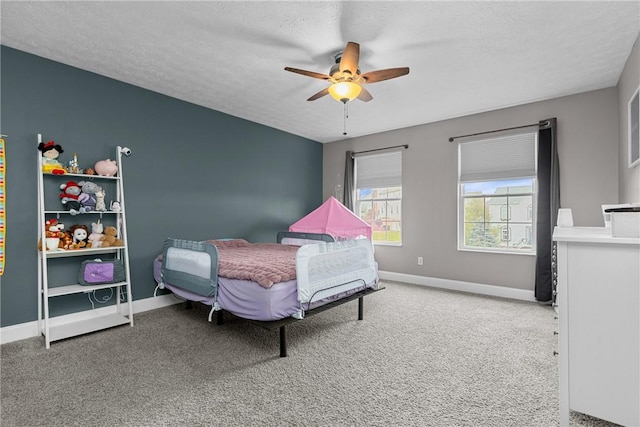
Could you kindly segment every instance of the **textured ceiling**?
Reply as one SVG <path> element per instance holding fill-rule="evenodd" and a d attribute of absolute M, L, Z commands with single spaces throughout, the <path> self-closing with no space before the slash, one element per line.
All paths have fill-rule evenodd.
<path fill-rule="evenodd" d="M 427 123 L 616 85 L 640 28 L 640 1 L 606 2 L 531 2 L 378 2 L 374 1 L 232 2 L 148 2 L 30 2 L 1 1 L 1 44 L 321 142 L 343 139 L 343 105 L 328 96 L 309 103 L 305 99 L 327 86 L 326 82 L 282 70 L 286 66 L 328 74 L 334 55 L 350 40 L 361 44 L 360 65 L 362 72 L 405 66 L 411 67 L 410 75 L 366 86 L 375 99 L 367 103 L 355 100 L 349 104 L 348 138 Z"/>

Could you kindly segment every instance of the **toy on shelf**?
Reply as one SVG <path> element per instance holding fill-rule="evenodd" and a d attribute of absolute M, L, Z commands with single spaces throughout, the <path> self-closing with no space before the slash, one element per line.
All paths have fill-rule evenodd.
<path fill-rule="evenodd" d="M 57 160 L 59 156 L 63 151 L 62 147 L 58 144 L 54 143 L 56 142 L 52 140 L 45 143 L 41 142 L 39 143 L 38 148 L 42 153 L 42 172 L 47 173 L 58 175 L 65 174 L 66 172 L 63 165 Z"/>
<path fill-rule="evenodd" d="M 121 210 L 121 206 L 120 202 L 116 200 L 117 201 L 112 201 L 110 205 L 110 210 L 113 212 L 120 212 Z"/>
<path fill-rule="evenodd" d="M 104 229 L 103 225 L 99 219 L 98 221 L 92 224 L 91 228 L 92 232 L 88 237 L 88 241 L 92 248 L 98 248 L 102 246 L 102 239 L 104 235 L 103 231 Z"/>
<path fill-rule="evenodd" d="M 74 249 L 90 248 L 91 246 L 88 240 L 88 229 L 86 225 L 75 225 L 71 227 L 71 231 L 73 240 Z"/>
<path fill-rule="evenodd" d="M 96 163 L 94 167 L 95 171 L 98 175 L 111 177 L 116 175 L 118 170 L 117 164 L 114 160 L 108 159 L 106 160 L 101 160 Z"/>
<path fill-rule="evenodd" d="M 93 181 L 81 181 L 77 183 L 81 188 L 81 193 L 78 199 L 84 209 L 84 214 L 91 211 L 98 210 L 96 206 L 98 198 L 97 193 L 99 192 L 103 192 L 103 189 Z"/>
<path fill-rule="evenodd" d="M 61 185 L 60 188 L 63 192 L 59 194 L 61 202 L 65 209 L 69 211 L 73 215 L 80 213 L 85 213 L 85 210 L 81 203 L 79 199 L 82 191 L 80 186 L 74 181 L 69 181 Z"/>
<path fill-rule="evenodd" d="M 101 212 L 107 211 L 106 207 L 105 198 L 105 191 L 101 189 L 100 190 L 100 191 L 95 192 L 96 201 L 95 210 Z"/>
<path fill-rule="evenodd" d="M 57 250 L 59 246 L 61 236 L 63 235 L 64 224 L 59 223 L 57 219 L 50 219 L 45 222 L 45 244 L 46 250 Z M 42 243 L 41 238 L 38 242 L 38 250 L 42 250 Z"/>
<path fill-rule="evenodd" d="M 79 174 L 83 173 L 82 169 L 79 166 L 78 158 L 77 157 L 77 153 L 74 153 L 72 159 L 69 161 L 68 172 L 74 174 Z"/>
<path fill-rule="evenodd" d="M 112 226 L 108 226 L 104 228 L 104 235 L 101 240 L 102 244 L 101 247 L 109 247 L 124 246 L 123 240 L 117 238 L 117 231 L 116 227 Z"/>

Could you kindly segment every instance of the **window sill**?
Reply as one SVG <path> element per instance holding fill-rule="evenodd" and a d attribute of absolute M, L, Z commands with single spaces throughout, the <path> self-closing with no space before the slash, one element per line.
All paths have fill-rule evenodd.
<path fill-rule="evenodd" d="M 492 250 L 482 249 L 466 248 L 462 248 L 458 247 L 457 250 L 463 252 L 473 252 L 491 254 L 511 255 L 515 255 L 536 256 L 536 252 L 534 251 L 525 252 L 521 252 L 502 250 Z"/>
<path fill-rule="evenodd" d="M 385 246 L 398 247 L 402 247 L 402 243 L 383 242 L 374 242 L 376 241 L 372 242 L 374 246 Z"/>

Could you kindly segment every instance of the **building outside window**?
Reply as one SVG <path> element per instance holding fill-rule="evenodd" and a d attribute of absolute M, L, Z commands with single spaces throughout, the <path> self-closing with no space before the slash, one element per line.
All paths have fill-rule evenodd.
<path fill-rule="evenodd" d="M 528 133 L 476 141 L 464 142 L 459 145 L 459 220 L 458 249 L 463 250 L 535 254 L 535 227 L 536 181 L 535 176 L 537 133 Z"/>
<path fill-rule="evenodd" d="M 355 158 L 356 195 L 355 200 L 355 213 L 372 227 L 372 239 L 374 244 L 402 245 L 402 151 L 395 151 L 380 154 L 366 155 L 360 155 Z"/>

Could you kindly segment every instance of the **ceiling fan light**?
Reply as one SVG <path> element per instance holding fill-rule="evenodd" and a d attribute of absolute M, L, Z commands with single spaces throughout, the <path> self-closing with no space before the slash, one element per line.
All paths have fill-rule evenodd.
<path fill-rule="evenodd" d="M 330 95 L 336 100 L 341 102 L 346 103 L 358 97 L 361 91 L 361 86 L 353 82 L 340 82 L 331 85 L 328 89 Z"/>

